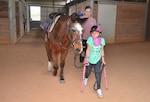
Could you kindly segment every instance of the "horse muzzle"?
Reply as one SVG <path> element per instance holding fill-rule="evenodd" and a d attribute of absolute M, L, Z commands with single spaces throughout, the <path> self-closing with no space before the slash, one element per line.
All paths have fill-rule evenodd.
<path fill-rule="evenodd" d="M 80 54 L 81 53 L 83 49 L 76 48 L 75 51 L 75 53 Z"/>

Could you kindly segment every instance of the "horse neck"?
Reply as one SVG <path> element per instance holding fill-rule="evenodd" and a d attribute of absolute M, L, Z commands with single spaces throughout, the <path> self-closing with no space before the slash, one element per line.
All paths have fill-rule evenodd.
<path fill-rule="evenodd" d="M 65 46 L 63 47 L 67 48 L 71 45 L 70 34 L 68 31 L 67 24 L 69 20 L 69 16 L 68 18 L 62 18 L 64 17 L 60 18 L 60 19 L 57 25 L 55 31 L 56 29 L 57 34 L 56 32 L 56 38 L 60 45 Z M 58 28 L 60 29 L 57 29 Z"/>

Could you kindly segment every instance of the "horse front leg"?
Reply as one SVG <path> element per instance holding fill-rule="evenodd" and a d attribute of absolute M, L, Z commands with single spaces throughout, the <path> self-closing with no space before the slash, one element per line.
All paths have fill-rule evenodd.
<path fill-rule="evenodd" d="M 60 68 L 60 83 L 64 83 L 65 81 L 63 73 L 64 75 L 63 71 L 64 72 L 65 61 L 61 61 L 60 66 L 61 70 Z"/>
<path fill-rule="evenodd" d="M 68 51 L 68 50 L 61 52 L 61 56 L 60 67 L 61 68 L 60 71 L 60 82 L 63 83 L 65 82 L 64 75 L 64 71 L 65 61 Z"/>
<path fill-rule="evenodd" d="M 57 71 L 59 67 L 58 66 L 58 53 L 53 51 L 52 52 L 53 65 L 54 71 L 53 72 L 53 76 L 56 76 L 57 75 Z"/>
<path fill-rule="evenodd" d="M 54 63 L 53 65 L 54 71 L 53 72 L 53 76 L 56 76 L 57 74 L 57 72 L 58 68 L 59 68 L 57 63 Z"/>

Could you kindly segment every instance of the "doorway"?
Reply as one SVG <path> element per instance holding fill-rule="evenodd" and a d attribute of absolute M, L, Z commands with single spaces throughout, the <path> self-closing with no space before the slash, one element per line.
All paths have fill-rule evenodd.
<path fill-rule="evenodd" d="M 41 7 L 39 6 L 30 6 L 30 28 L 40 28 L 41 14 Z"/>

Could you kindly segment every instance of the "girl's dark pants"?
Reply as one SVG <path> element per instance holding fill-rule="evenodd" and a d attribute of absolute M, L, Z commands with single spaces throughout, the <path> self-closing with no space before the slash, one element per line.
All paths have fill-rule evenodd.
<path fill-rule="evenodd" d="M 100 89 L 101 87 L 100 82 L 101 84 L 101 72 L 100 71 L 101 67 L 100 69 L 101 65 L 101 60 L 99 61 L 95 64 L 90 64 L 89 62 L 89 66 L 86 67 L 85 79 L 86 77 L 87 79 L 90 75 L 92 70 L 92 67 L 94 67 L 94 71 L 97 84 L 97 89 Z"/>
<path fill-rule="evenodd" d="M 86 44 L 87 40 L 82 40 L 83 48 L 84 46 L 82 53 L 80 55 L 80 61 L 81 63 L 85 60 L 84 59 L 87 47 L 87 42 Z M 82 54 L 83 52 L 84 54 L 84 55 Z"/>

